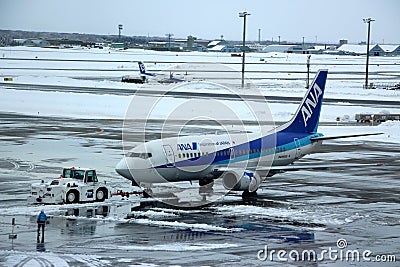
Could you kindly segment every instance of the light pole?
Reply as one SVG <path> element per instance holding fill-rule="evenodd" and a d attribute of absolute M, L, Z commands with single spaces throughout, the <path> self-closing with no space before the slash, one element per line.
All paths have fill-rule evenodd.
<path fill-rule="evenodd" d="M 307 74 L 306 89 L 310 88 L 309 87 L 309 82 L 310 66 L 310 61 L 311 55 L 308 55 L 307 58 Z"/>
<path fill-rule="evenodd" d="M 366 68 L 366 72 L 365 85 L 365 89 L 368 89 L 368 75 L 369 57 L 369 52 L 370 34 L 370 23 L 376 20 L 374 20 L 370 18 L 365 18 L 367 19 L 363 19 L 364 23 L 367 23 L 368 25 L 367 42 L 367 51 Z"/>
<path fill-rule="evenodd" d="M 123 28 L 123 25 L 121 24 L 118 25 L 119 32 L 119 36 L 118 36 L 120 40 L 121 36 L 121 32 Z"/>
<path fill-rule="evenodd" d="M 167 34 L 166 35 L 167 39 L 168 37 L 168 50 L 171 51 L 171 37 L 174 36 L 173 34 L 169 33 Z"/>
<path fill-rule="evenodd" d="M 246 26 L 246 17 L 251 14 L 246 11 L 239 13 L 239 17 L 243 17 L 244 21 L 243 28 L 243 35 L 242 52 L 242 72 L 241 87 L 244 88 L 244 81 L 245 63 L 245 44 Z"/>

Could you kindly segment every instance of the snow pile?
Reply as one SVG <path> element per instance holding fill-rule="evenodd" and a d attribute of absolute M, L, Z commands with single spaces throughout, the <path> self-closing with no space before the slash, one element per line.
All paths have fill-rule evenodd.
<path fill-rule="evenodd" d="M 215 207 L 216 212 L 220 215 L 225 216 L 232 216 L 233 213 L 237 216 L 249 217 L 259 219 L 266 219 L 288 221 L 293 221 L 307 224 L 328 225 L 341 225 L 349 223 L 360 218 L 360 215 L 356 214 L 348 216 L 343 215 L 345 214 L 333 213 L 332 211 L 325 213 L 321 210 L 293 209 L 287 208 L 259 207 L 255 206 L 239 205 L 234 206 L 227 206 Z"/>
<path fill-rule="evenodd" d="M 175 221 L 158 221 L 146 219 L 131 219 L 130 222 L 133 223 L 155 226 L 168 227 L 176 229 L 189 229 L 197 231 L 207 231 L 228 232 L 238 232 L 243 230 L 244 229 L 238 228 L 230 228 L 211 225 L 207 224 L 195 223 L 192 224 Z"/>
<path fill-rule="evenodd" d="M 179 217 L 179 215 L 172 213 L 174 212 L 156 211 L 152 210 L 149 210 L 145 211 L 133 211 L 129 214 L 131 215 L 135 218 L 147 218 L 151 219 L 170 218 Z"/>
<path fill-rule="evenodd" d="M 109 264 L 109 260 L 102 260 L 100 256 L 95 255 L 79 254 L 57 254 L 50 252 L 31 252 L 25 251 L 21 252 L 12 250 L 14 251 L 0 251 L 0 254 L 4 255 L 4 261 L 2 261 L 2 266 L 25 266 L 36 267 L 49 266 L 66 267 L 70 266 L 69 262 L 77 261 L 83 265 L 81 266 L 105 266 Z"/>
<path fill-rule="evenodd" d="M 219 244 L 206 243 L 176 242 L 172 242 L 174 243 L 160 244 L 148 246 L 144 245 L 96 245 L 96 248 L 101 248 L 113 250 L 117 249 L 126 251 L 130 250 L 139 251 L 170 251 L 174 252 L 189 251 L 201 251 L 218 249 L 238 247 L 238 244 L 223 243 Z"/>

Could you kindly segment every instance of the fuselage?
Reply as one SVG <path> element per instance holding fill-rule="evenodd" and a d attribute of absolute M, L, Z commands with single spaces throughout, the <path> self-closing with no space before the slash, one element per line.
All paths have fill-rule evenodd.
<path fill-rule="evenodd" d="M 310 138 L 323 135 L 318 133 L 312 134 L 304 134 L 272 131 L 268 135 L 261 137 L 257 134 L 211 135 L 175 137 L 150 141 L 131 149 L 119 163 L 116 168 L 117 172 L 126 178 L 141 183 L 157 183 L 198 180 L 210 174 L 213 170 L 225 167 L 234 168 L 238 167 L 255 171 L 258 167 L 267 166 L 284 166 L 292 163 L 307 154 L 313 152 L 322 142 L 312 142 Z"/>

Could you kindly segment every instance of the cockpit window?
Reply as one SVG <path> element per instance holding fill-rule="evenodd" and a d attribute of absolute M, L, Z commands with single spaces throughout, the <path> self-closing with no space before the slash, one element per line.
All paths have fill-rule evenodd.
<path fill-rule="evenodd" d="M 145 159 L 150 158 L 152 157 L 152 153 L 141 153 L 133 152 L 129 152 L 125 155 L 128 157 L 140 158 Z"/>

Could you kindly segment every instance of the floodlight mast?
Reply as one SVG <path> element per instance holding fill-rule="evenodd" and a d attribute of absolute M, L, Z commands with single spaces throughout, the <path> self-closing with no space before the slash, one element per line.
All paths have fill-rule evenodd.
<path fill-rule="evenodd" d="M 364 88 L 367 89 L 368 89 L 368 76 L 369 58 L 369 53 L 370 35 L 370 23 L 376 20 L 370 18 L 366 18 L 362 20 L 365 21 L 363 22 L 368 24 L 367 42 L 367 52 L 366 67 L 366 71 L 365 84 Z"/>
<path fill-rule="evenodd" d="M 244 88 L 244 81 L 245 63 L 245 49 L 246 51 L 245 44 L 246 26 L 246 17 L 251 14 L 246 11 L 239 13 L 239 17 L 243 17 L 243 23 L 244 21 L 243 27 L 243 31 L 242 48 L 242 74 L 241 83 L 241 87 Z"/>

